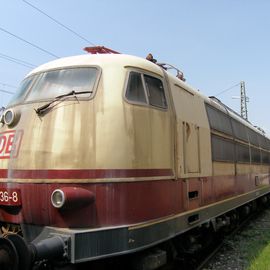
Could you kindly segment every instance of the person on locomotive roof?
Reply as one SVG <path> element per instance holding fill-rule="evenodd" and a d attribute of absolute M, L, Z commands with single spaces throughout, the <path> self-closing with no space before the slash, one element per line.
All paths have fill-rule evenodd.
<path fill-rule="evenodd" d="M 157 60 L 152 57 L 154 56 L 150 53 L 149 53 L 146 58 L 148 60 L 154 63 L 157 63 Z"/>

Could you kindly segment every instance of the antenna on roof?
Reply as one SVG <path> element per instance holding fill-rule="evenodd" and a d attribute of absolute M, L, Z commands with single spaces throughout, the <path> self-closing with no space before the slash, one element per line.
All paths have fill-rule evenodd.
<path fill-rule="evenodd" d="M 102 46 L 96 46 L 92 47 L 86 47 L 83 49 L 89 53 L 94 54 L 120 54 L 120 53 L 109 48 Z"/>
<path fill-rule="evenodd" d="M 175 70 L 176 72 L 176 77 L 181 80 L 185 82 L 186 80 L 182 71 L 181 71 L 177 68 L 169 64 L 165 63 L 156 63 L 164 69 L 167 70 Z"/>

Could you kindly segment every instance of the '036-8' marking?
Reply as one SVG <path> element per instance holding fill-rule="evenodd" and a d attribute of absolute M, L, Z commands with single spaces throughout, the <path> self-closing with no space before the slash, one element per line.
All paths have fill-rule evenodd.
<path fill-rule="evenodd" d="M 0 205 L 20 205 L 21 203 L 21 199 L 20 190 L 18 189 L 12 189 L 0 188 Z"/>

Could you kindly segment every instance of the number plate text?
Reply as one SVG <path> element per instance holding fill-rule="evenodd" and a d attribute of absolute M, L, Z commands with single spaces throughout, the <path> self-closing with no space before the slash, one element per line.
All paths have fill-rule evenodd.
<path fill-rule="evenodd" d="M 0 188 L 0 205 L 14 206 L 18 206 L 21 205 L 21 197 L 20 190 L 18 189 L 14 189 Z"/>

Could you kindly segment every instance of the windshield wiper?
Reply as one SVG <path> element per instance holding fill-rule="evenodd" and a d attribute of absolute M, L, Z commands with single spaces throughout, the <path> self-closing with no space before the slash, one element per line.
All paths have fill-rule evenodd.
<path fill-rule="evenodd" d="M 72 90 L 72 91 L 62 95 L 56 96 L 53 100 L 46 104 L 41 106 L 36 109 L 35 110 L 38 115 L 40 115 L 45 112 L 45 111 L 51 107 L 51 105 L 57 101 L 61 100 L 62 98 L 70 96 L 74 96 L 76 98 L 78 97 L 75 95 L 90 93 L 91 95 L 92 91 L 76 91 Z"/>
<path fill-rule="evenodd" d="M 0 108 L 0 123 L 4 124 L 4 122 L 3 115 L 6 108 L 3 106 Z"/>

